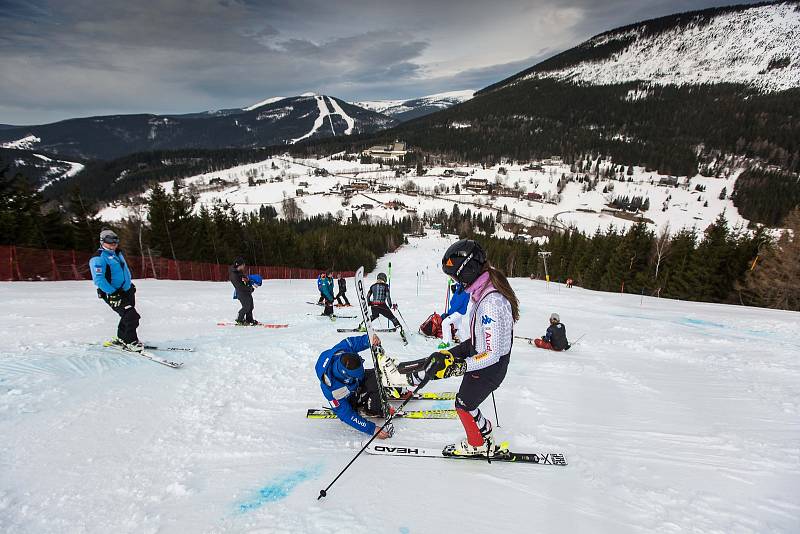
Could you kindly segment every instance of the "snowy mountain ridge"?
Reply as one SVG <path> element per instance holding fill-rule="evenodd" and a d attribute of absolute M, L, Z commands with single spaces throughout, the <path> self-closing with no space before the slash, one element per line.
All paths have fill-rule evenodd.
<path fill-rule="evenodd" d="M 474 96 L 474 90 L 468 89 L 433 94 L 405 100 L 400 99 L 350 102 L 354 105 L 390 116 L 396 119 L 403 121 L 429 114 L 469 100 Z"/>
<path fill-rule="evenodd" d="M 792 1 L 758 6 L 706 16 L 699 12 L 693 15 L 687 24 L 661 28 L 656 26 L 658 19 L 600 34 L 576 47 L 585 53 L 585 58 L 574 64 L 553 68 L 545 61 L 517 80 L 543 77 L 599 85 L 616 84 L 635 81 L 643 81 L 664 85 L 671 84 L 742 83 L 770 92 L 800 87 L 800 3 Z"/>

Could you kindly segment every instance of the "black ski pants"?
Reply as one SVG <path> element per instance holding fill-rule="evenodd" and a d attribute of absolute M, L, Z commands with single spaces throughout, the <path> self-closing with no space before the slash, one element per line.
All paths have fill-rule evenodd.
<path fill-rule="evenodd" d="M 383 415 L 382 410 L 378 383 L 374 368 L 365 369 L 364 381 L 356 392 L 351 398 L 351 404 L 355 410 L 362 408 L 367 415 L 379 417 Z"/>
<path fill-rule="evenodd" d="M 252 295 L 252 293 L 248 291 L 237 291 L 237 297 L 241 304 L 241 308 L 238 313 L 237 321 L 253 321 L 253 316 L 252 314 L 254 306 Z"/>
<path fill-rule="evenodd" d="M 108 298 L 108 294 L 102 293 L 101 297 L 120 317 L 117 330 L 117 337 L 126 343 L 130 343 L 138 341 L 137 329 L 141 318 L 135 308 L 135 298 L 136 288 L 132 284 L 131 288 L 126 292 L 118 290 L 121 297 L 118 305 L 112 305 Z"/>
<path fill-rule="evenodd" d="M 399 328 L 401 326 L 398 320 L 394 315 L 389 307 L 385 304 L 371 304 L 371 315 L 370 322 L 372 322 L 380 316 L 384 317 L 391 321 L 395 328 Z"/>
<path fill-rule="evenodd" d="M 350 305 L 350 303 L 346 295 L 346 291 L 342 290 L 340 290 L 336 296 L 335 298 L 338 304 L 341 305 Z M 342 299 L 344 299 L 344 302 L 342 302 Z"/>
<path fill-rule="evenodd" d="M 510 358 L 507 354 L 501 358 L 498 362 L 486 368 L 465 373 L 460 387 L 456 397 L 455 407 L 468 411 L 475 410 L 494 390 L 498 388 L 505 378 Z"/>

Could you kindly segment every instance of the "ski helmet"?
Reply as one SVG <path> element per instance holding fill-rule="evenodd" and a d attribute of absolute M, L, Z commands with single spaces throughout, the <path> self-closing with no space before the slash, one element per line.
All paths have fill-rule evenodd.
<path fill-rule="evenodd" d="M 377 280 L 380 281 L 387 282 L 387 275 L 384 273 L 379 273 L 377 276 Z"/>
<path fill-rule="evenodd" d="M 233 265 L 234 267 L 238 267 L 246 264 L 246 262 L 244 258 L 240 256 L 236 256 L 233 261 Z"/>
<path fill-rule="evenodd" d="M 550 317 L 550 321 L 553 321 L 560 322 L 560 317 L 558 313 L 552 313 Z"/>
<path fill-rule="evenodd" d="M 442 268 L 443 272 L 461 284 L 465 288 L 469 287 L 481 273 L 486 262 L 486 254 L 482 247 L 475 241 L 467 239 L 463 239 L 458 241 L 449 247 L 442 258 Z"/>
<path fill-rule="evenodd" d="M 100 234 L 100 243 L 115 244 L 119 244 L 120 240 L 117 234 L 113 231 L 109 229 L 103 229 Z"/>
<path fill-rule="evenodd" d="M 365 371 L 360 357 L 357 353 L 341 352 L 337 356 L 332 364 L 332 371 L 335 377 L 345 383 L 351 383 L 359 380 L 364 377 Z"/>

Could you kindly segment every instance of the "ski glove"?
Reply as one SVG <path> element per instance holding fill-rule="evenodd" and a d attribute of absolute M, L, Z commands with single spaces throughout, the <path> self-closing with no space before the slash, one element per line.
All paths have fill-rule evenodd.
<path fill-rule="evenodd" d="M 394 431 L 394 427 L 392 422 L 390 422 L 384 426 L 382 430 L 378 429 L 376 433 L 382 432 L 389 438 L 393 437 Z"/>
<path fill-rule="evenodd" d="M 108 295 L 107 300 L 108 304 L 113 308 L 118 308 L 122 303 L 122 296 L 119 291 L 117 291 Z"/>
<path fill-rule="evenodd" d="M 440 379 L 463 375 L 466 371 L 467 364 L 465 360 L 456 360 L 450 351 L 446 350 L 442 350 L 433 353 L 428 357 L 425 368 L 425 376 L 431 379 Z"/>

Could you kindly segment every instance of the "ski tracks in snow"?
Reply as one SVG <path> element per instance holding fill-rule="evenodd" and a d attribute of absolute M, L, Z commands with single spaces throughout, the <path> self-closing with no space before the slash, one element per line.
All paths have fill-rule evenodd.
<path fill-rule="evenodd" d="M 347 129 L 342 133 L 345 135 L 350 135 L 355 127 L 355 120 L 344 111 L 336 100 L 330 97 L 322 95 L 314 95 L 317 105 L 319 114 L 315 120 L 311 130 L 304 135 L 291 141 L 291 145 L 312 136 L 323 127 L 326 118 L 327 119 L 333 135 L 337 135 L 333 122 L 333 115 L 339 115 L 347 124 Z M 334 110 L 332 114 L 328 107 L 328 102 Z"/>

